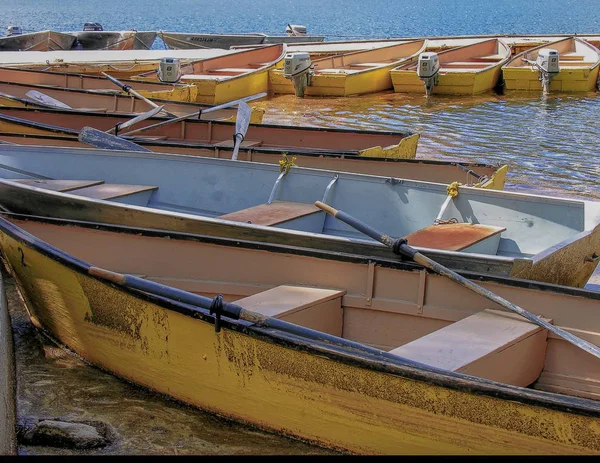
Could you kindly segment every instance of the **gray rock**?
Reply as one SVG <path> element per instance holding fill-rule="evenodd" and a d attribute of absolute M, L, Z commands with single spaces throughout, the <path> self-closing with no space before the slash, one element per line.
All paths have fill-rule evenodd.
<path fill-rule="evenodd" d="M 30 427 L 22 433 L 21 443 L 25 445 L 40 446 L 47 446 L 63 448 L 80 449 L 90 449 L 104 447 L 111 443 L 113 439 L 113 434 L 106 424 L 99 422 L 79 422 L 47 419 L 40 421 L 36 424 Z"/>

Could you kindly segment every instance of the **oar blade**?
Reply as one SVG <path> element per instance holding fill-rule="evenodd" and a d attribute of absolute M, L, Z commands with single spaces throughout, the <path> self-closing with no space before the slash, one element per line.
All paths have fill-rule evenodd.
<path fill-rule="evenodd" d="M 78 136 L 79 141 L 88 145 L 101 149 L 136 151 L 150 152 L 152 151 L 133 142 L 114 135 L 108 134 L 100 130 L 87 126 L 83 127 Z"/>
<path fill-rule="evenodd" d="M 235 142 L 232 156 L 232 160 L 236 160 L 238 154 L 239 148 L 246 135 L 249 125 L 252 111 L 249 105 L 245 102 L 241 101 L 238 106 L 238 110 L 236 118 L 236 131 L 234 137 Z"/>
<path fill-rule="evenodd" d="M 245 138 L 249 125 L 252 111 L 249 105 L 246 102 L 242 101 L 238 104 L 238 110 L 236 118 L 236 134 L 242 134 Z"/>
<path fill-rule="evenodd" d="M 72 107 L 64 103 L 63 102 L 41 92 L 35 90 L 31 90 L 26 93 L 27 97 L 34 101 L 42 104 L 47 106 L 54 107 L 61 109 L 72 109 Z"/>
<path fill-rule="evenodd" d="M 154 116 L 164 108 L 164 106 L 158 106 L 127 121 L 123 123 L 119 124 L 119 131 L 121 131 L 147 119 Z"/>

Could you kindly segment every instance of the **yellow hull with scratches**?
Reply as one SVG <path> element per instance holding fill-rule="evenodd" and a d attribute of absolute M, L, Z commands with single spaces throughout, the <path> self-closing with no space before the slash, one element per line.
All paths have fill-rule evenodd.
<path fill-rule="evenodd" d="M 368 367 L 355 362 L 336 361 L 326 355 L 318 355 L 263 336 L 249 334 L 243 326 L 234 331 L 224 327 L 217 333 L 213 324 L 178 307 L 176 303 L 157 300 L 127 290 L 56 260 L 3 230 L 0 234 L 0 244 L 29 310 L 33 323 L 89 362 L 122 378 L 196 407 L 261 428 L 346 452 L 362 454 L 544 454 L 587 454 L 600 452 L 600 419 L 471 391 L 464 387 L 445 387 L 442 382 L 417 379 L 408 371 L 379 368 L 377 362 Z"/>

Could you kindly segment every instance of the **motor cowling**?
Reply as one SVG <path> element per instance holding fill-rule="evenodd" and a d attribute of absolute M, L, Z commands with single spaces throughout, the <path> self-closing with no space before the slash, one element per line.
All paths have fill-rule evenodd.
<path fill-rule="evenodd" d="M 7 36 L 21 35 L 22 33 L 22 29 L 20 26 L 10 25 L 9 25 L 7 29 Z"/>
<path fill-rule="evenodd" d="M 427 52 L 419 54 L 417 65 L 417 75 L 424 83 L 427 96 L 429 96 L 433 90 L 433 88 L 438 82 L 438 78 L 440 67 L 439 58 L 436 52 Z"/>
<path fill-rule="evenodd" d="M 85 22 L 82 29 L 84 31 L 92 31 L 94 32 L 103 31 L 103 27 L 100 23 L 94 22 Z"/>
<path fill-rule="evenodd" d="M 539 51 L 536 61 L 537 65 L 541 70 L 550 74 L 558 74 L 560 70 L 559 63 L 559 54 L 557 50 L 551 49 L 543 49 Z"/>
<path fill-rule="evenodd" d="M 560 72 L 559 59 L 559 54 L 557 50 L 551 49 L 540 49 L 535 63 L 539 71 L 539 79 L 542 84 L 542 88 L 545 93 L 549 92 L 552 79 Z"/>
<path fill-rule="evenodd" d="M 428 52 L 426 53 L 421 53 L 418 58 L 417 75 L 421 78 L 429 78 L 435 76 L 439 71 L 440 67 L 439 62 L 439 58 L 437 54 L 438 53 Z"/>
<path fill-rule="evenodd" d="M 300 25 L 294 25 L 288 24 L 286 27 L 286 34 L 289 36 L 306 36 L 307 34 L 306 26 Z"/>
<path fill-rule="evenodd" d="M 171 83 L 175 83 L 179 81 L 181 76 L 181 65 L 179 59 L 175 58 L 162 58 L 159 64 L 158 73 L 158 79 L 162 82 Z"/>
<path fill-rule="evenodd" d="M 287 53 L 284 59 L 284 65 L 283 74 L 285 78 L 291 79 L 295 89 L 296 96 L 303 97 L 306 87 L 310 85 L 310 81 L 312 74 L 312 62 L 309 53 L 303 52 Z"/>
<path fill-rule="evenodd" d="M 305 52 L 287 53 L 284 59 L 284 77 L 289 78 L 293 77 L 299 74 L 309 71 L 312 63 L 310 58 L 310 54 Z"/>

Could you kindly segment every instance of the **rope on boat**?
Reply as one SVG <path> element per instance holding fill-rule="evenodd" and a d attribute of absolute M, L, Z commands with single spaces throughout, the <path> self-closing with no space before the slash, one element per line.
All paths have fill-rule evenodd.
<path fill-rule="evenodd" d="M 295 162 L 296 158 L 295 156 L 290 158 L 287 157 L 287 153 L 283 153 L 282 155 L 284 159 L 279 160 L 279 171 L 282 172 L 285 170 L 286 174 L 287 174 L 292 166 L 296 166 Z"/>
<path fill-rule="evenodd" d="M 462 183 L 455 181 L 448 185 L 446 189 L 449 196 L 453 198 L 457 197 L 459 193 L 458 187 L 462 185 Z"/>

